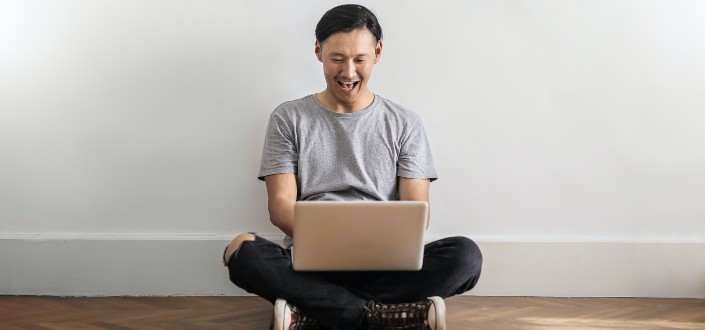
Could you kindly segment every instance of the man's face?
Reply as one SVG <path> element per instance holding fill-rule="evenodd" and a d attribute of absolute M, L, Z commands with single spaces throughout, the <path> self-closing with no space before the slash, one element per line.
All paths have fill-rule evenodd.
<path fill-rule="evenodd" d="M 372 33 L 366 29 L 358 29 L 350 32 L 340 32 L 333 34 L 321 43 L 316 42 L 316 55 L 323 64 L 324 74 L 327 86 L 328 99 L 346 107 L 356 107 L 356 101 L 365 102 L 359 99 L 361 95 L 365 99 L 370 93 L 367 87 L 367 83 L 371 76 L 373 65 L 377 63 L 381 54 L 382 42 L 376 40 Z"/>

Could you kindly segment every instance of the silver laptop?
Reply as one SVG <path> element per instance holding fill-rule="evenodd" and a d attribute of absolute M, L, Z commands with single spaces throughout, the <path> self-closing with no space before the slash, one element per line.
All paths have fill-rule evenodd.
<path fill-rule="evenodd" d="M 296 202 L 294 210 L 293 239 L 292 257 L 294 271 L 383 271 L 420 270 L 422 265 L 428 203 L 424 201 L 396 201 L 380 202 L 358 201 L 348 202 L 326 201 L 315 201 L 311 202 Z"/>

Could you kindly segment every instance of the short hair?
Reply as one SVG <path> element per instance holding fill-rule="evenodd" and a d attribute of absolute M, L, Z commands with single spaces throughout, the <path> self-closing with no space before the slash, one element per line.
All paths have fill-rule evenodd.
<path fill-rule="evenodd" d="M 350 32 L 357 29 L 366 28 L 373 34 L 377 41 L 382 40 L 382 30 L 376 16 L 370 10 L 363 6 L 354 4 L 347 4 L 335 7 L 327 11 L 322 17 L 318 23 L 315 30 L 316 39 L 320 43 L 324 42 L 330 35 L 339 32 Z"/>

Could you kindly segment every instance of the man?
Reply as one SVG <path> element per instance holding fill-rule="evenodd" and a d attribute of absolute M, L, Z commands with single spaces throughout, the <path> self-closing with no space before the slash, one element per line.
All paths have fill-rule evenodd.
<path fill-rule="evenodd" d="M 476 244 L 466 237 L 447 238 L 425 245 L 422 270 L 415 272 L 295 272 L 292 268 L 290 251 L 294 205 L 297 200 L 419 200 L 428 202 L 430 182 L 436 179 L 430 148 L 420 117 L 402 107 L 371 92 L 368 86 L 374 64 L 378 63 L 382 50 L 382 31 L 375 15 L 366 8 L 358 5 L 342 5 L 327 11 L 316 26 L 315 55 L 323 65 L 326 89 L 322 92 L 282 104 L 271 115 L 266 135 L 259 178 L 266 182 L 270 220 L 287 235 L 284 248 L 251 233 L 238 235 L 225 250 L 223 257 L 234 283 L 249 292 L 257 294 L 275 304 L 275 329 L 327 328 L 336 329 L 444 329 L 445 308 L 442 298 L 462 293 L 474 287 L 480 275 L 482 256 Z"/>

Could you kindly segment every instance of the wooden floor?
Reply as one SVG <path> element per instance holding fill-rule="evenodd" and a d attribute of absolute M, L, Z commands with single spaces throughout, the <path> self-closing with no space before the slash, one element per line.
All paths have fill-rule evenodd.
<path fill-rule="evenodd" d="M 213 329 L 263 330 L 268 328 L 271 317 L 272 306 L 263 299 L 255 297 L 125 297 L 91 298 L 0 296 L 0 329 Z M 690 329 L 705 329 L 705 300 L 687 299 L 568 298 L 532 298 L 480 297 L 463 296 L 446 299 L 448 329 Z"/>

